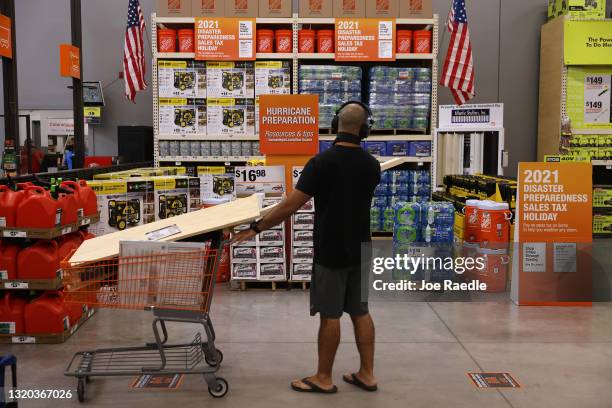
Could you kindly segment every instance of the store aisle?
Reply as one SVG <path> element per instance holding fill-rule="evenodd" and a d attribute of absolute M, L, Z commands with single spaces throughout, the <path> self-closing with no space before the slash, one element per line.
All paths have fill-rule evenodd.
<path fill-rule="evenodd" d="M 260 291 L 235 292 L 219 289 L 212 312 L 219 345 L 225 356 L 220 374 L 230 382 L 230 391 L 226 399 L 214 400 L 208 395 L 202 376 L 188 376 L 180 390 L 172 392 L 131 390 L 127 387 L 132 378 L 95 379 L 87 388 L 85 407 L 135 407 L 200 406 L 265 408 L 290 406 L 296 408 L 328 403 L 340 408 L 377 407 L 421 407 L 425 408 L 500 407 L 528 408 L 541 406 L 594 408 L 607 407 L 612 399 L 612 304 L 599 304 L 591 308 L 519 308 L 506 303 L 431 303 L 374 302 L 371 307 L 377 326 L 377 373 L 382 387 L 379 393 L 367 394 L 341 382 L 341 372 L 355 370 L 358 361 L 348 317 L 343 321 L 343 336 L 335 368 L 339 394 L 331 396 L 297 394 L 289 389 L 289 380 L 312 373 L 315 362 L 317 320 L 308 316 L 308 293 L 297 290 L 276 292 Z M 102 310 L 64 345 L 2 346 L 18 356 L 20 389 L 74 389 L 76 380 L 63 376 L 63 371 L 73 352 L 90 348 L 141 344 L 151 339 L 151 316 L 145 312 Z M 472 371 L 511 372 L 523 387 L 502 392 L 476 389 L 465 374 Z M 174 341 L 188 340 L 193 334 L 189 327 L 172 325 L 168 328 Z M 29 400 L 19 405 L 26 407 L 48 407 L 50 402 Z M 56 406 L 79 406 L 75 398 Z"/>

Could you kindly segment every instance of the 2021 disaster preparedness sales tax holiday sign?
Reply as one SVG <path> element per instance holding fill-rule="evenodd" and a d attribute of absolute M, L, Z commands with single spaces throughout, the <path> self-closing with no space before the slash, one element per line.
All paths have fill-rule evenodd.
<path fill-rule="evenodd" d="M 318 150 L 318 132 L 319 128 L 318 117 L 318 95 L 261 95 L 259 106 L 259 123 L 260 151 L 266 155 L 309 155 L 316 154 Z"/>
<path fill-rule="evenodd" d="M 335 28 L 335 61 L 395 61 L 395 20 L 382 20 L 369 18 L 367 19 L 336 19 Z"/>
<path fill-rule="evenodd" d="M 195 40 L 196 60 L 255 60 L 255 18 L 196 18 L 195 25 Z"/>

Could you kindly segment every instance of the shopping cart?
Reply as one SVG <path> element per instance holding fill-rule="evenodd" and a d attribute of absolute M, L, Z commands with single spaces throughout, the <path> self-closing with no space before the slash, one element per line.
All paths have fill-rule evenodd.
<path fill-rule="evenodd" d="M 141 347 L 108 348 L 76 352 L 63 374 L 77 378 L 77 395 L 80 402 L 85 400 L 85 384 L 95 377 L 173 374 L 203 374 L 211 396 L 218 398 L 225 396 L 228 390 L 227 380 L 215 375 L 224 357 L 215 346 L 215 334 L 209 314 L 221 251 L 221 233 L 217 232 L 203 237 L 203 244 L 196 249 L 174 244 L 162 245 L 165 250 L 159 251 L 160 243 L 134 242 L 139 249 L 134 257 L 121 254 L 118 258 L 90 263 L 72 264 L 68 262 L 63 265 L 66 302 L 101 308 L 145 310 L 151 311 L 154 317 L 152 325 L 155 342 Z M 166 322 L 195 323 L 202 325 L 204 336 L 198 331 L 190 343 L 167 345 L 168 337 Z"/>

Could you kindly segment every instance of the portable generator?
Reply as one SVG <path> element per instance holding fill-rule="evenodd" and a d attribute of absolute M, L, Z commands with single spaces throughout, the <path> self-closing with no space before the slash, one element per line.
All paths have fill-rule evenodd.
<path fill-rule="evenodd" d="M 187 194 L 181 194 L 179 195 L 159 195 L 159 218 L 164 219 L 176 216 L 187 213 Z"/>
<path fill-rule="evenodd" d="M 132 200 L 122 201 L 112 200 L 108 201 L 109 217 L 108 223 L 110 227 L 116 228 L 121 231 L 125 230 L 129 224 L 130 227 L 140 223 L 140 200 L 136 199 L 130 199 Z"/>

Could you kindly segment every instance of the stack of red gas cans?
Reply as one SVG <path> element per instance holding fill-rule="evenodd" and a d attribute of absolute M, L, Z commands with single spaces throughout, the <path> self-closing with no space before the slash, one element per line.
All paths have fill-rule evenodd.
<path fill-rule="evenodd" d="M 84 305 L 66 304 L 61 286 L 61 261 L 68 258 L 85 240 L 94 237 L 86 231 L 85 219 L 98 215 L 96 194 L 84 181 L 52 181 L 50 186 L 45 187 L 29 183 L 19 184 L 11 188 L 5 185 L 0 186 L 0 272 L 0 335 L 19 336 L 36 336 L 54 334 L 62 334 L 79 322 L 85 309 Z M 48 239 L 33 238 L 48 235 Z"/>

